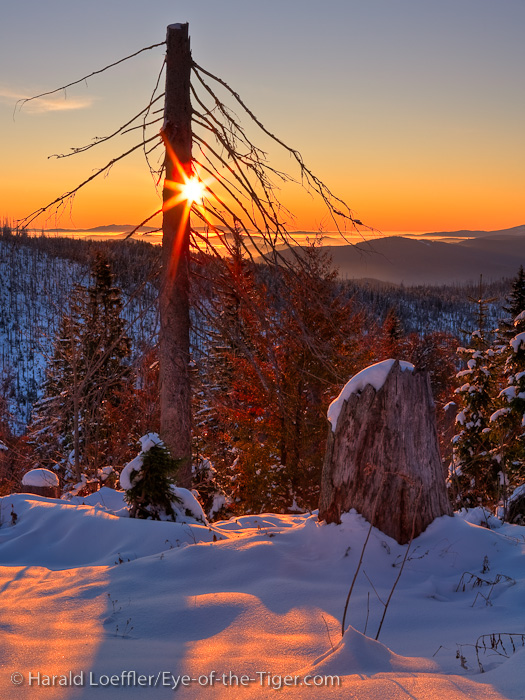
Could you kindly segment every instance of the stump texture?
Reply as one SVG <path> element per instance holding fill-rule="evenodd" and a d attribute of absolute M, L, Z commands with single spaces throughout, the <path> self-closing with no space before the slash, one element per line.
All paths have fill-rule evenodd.
<path fill-rule="evenodd" d="M 359 393 L 352 393 L 343 404 L 334 430 L 330 427 L 322 477 L 318 519 L 339 524 L 341 514 L 354 508 L 376 527 L 402 544 L 419 535 L 436 517 L 453 514 L 448 499 L 444 472 L 440 456 L 435 419 L 435 411 L 428 372 L 403 371 L 397 361 L 393 365 L 383 385 L 377 390 L 368 383 Z"/>

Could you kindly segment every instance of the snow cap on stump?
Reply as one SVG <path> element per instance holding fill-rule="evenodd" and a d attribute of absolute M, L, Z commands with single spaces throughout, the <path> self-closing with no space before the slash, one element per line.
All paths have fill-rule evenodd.
<path fill-rule="evenodd" d="M 59 477 L 53 472 L 43 468 L 37 468 L 26 472 L 22 479 L 22 485 L 24 488 L 24 492 L 54 498 L 60 497 Z"/>
<path fill-rule="evenodd" d="M 388 360 L 369 367 L 353 377 L 346 385 L 339 396 L 330 406 L 328 416 L 330 424 L 321 484 L 319 519 L 339 523 L 341 514 L 354 508 L 376 527 L 402 544 L 419 535 L 438 516 L 452 514 L 446 491 L 445 474 L 440 457 L 435 419 L 435 412 L 428 373 L 416 370 L 411 363 Z"/>

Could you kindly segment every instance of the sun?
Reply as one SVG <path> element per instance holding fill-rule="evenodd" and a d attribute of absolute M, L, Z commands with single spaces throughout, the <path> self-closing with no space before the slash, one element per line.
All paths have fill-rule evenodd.
<path fill-rule="evenodd" d="M 190 206 L 194 202 L 200 205 L 202 205 L 205 188 L 205 184 L 195 176 L 193 176 L 180 186 L 181 196 Z"/>
<path fill-rule="evenodd" d="M 182 181 L 165 180 L 164 185 L 166 189 L 175 193 L 165 201 L 162 209 L 165 211 L 184 203 L 185 210 L 189 211 L 194 203 L 199 207 L 203 207 L 203 199 L 207 190 L 206 183 L 201 180 L 197 175 L 188 176 L 181 170 L 180 172 Z"/>

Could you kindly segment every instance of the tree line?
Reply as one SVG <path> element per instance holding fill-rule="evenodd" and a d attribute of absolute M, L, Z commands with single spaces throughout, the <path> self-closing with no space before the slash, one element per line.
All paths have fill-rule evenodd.
<path fill-rule="evenodd" d="M 488 431 L 510 421 L 510 410 L 490 419 L 508 397 L 523 400 L 508 388 L 520 373 L 514 366 L 510 374 L 509 353 L 489 347 L 483 330 L 483 350 L 472 347 L 457 355 L 458 340 L 450 333 L 432 329 L 426 333 L 407 332 L 394 305 L 380 319 L 337 276 L 328 251 L 315 244 L 308 248 L 300 263 L 290 266 L 261 266 L 242 255 L 240 248 L 224 259 L 198 252 L 194 257 L 192 337 L 193 353 L 193 481 L 212 512 L 222 515 L 249 512 L 315 509 L 327 431 L 326 409 L 348 378 L 369 364 L 391 357 L 410 361 L 430 373 L 434 393 L 445 469 L 451 458 L 451 414 L 442 410 L 454 395 L 456 373 L 466 358 L 462 372 L 472 372 L 492 352 L 498 359 L 498 373 L 490 366 L 492 402 L 486 423 L 464 419 L 468 430 L 484 445 Z M 159 430 L 157 351 L 154 338 L 132 357 L 132 328 L 122 318 L 123 296 L 105 246 L 91 249 L 93 253 L 88 284 L 74 286 L 56 333 L 40 400 L 35 403 L 28 429 L 23 436 L 12 436 L 4 409 L 0 439 L 13 450 L 1 453 L 3 475 L 2 491 L 6 492 L 29 466 L 44 466 L 58 471 L 64 483 L 100 482 L 135 456 L 138 437 Z M 499 432 L 500 447 L 507 445 L 508 459 L 495 451 L 495 443 L 473 462 L 462 448 L 462 438 L 456 438 L 452 479 L 458 504 L 495 503 L 501 492 L 501 459 L 508 488 L 520 478 L 512 464 L 516 461 L 509 448 L 513 441 Z M 514 281 L 507 305 L 509 314 L 522 303 Z M 490 452 L 493 478 L 488 487 L 480 470 Z M 456 395 L 460 401 L 475 394 L 465 388 Z M 476 473 L 477 492 L 465 487 Z M 507 332 L 516 335 L 516 328 L 508 324 Z"/>

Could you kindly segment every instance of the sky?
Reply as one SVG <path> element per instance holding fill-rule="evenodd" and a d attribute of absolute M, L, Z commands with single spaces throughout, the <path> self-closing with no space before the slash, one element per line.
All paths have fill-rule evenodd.
<path fill-rule="evenodd" d="M 164 47 L 156 48 L 58 95 L 25 105 L 14 113 L 16 100 L 64 85 L 144 47 L 163 41 L 168 23 L 189 22 L 193 58 L 197 63 L 226 80 L 273 133 L 300 151 L 309 167 L 367 224 L 382 231 L 448 231 L 462 229 L 494 230 L 524 224 L 525 158 L 525 85 L 523 81 L 525 9 L 524 0 L 386 0 L 267 0 L 263 3 L 244 0 L 149 0 L 92 0 L 88 3 L 68 0 L 25 0 L 17 4 L 2 0 L 0 35 L 0 216 L 17 220 L 69 190 L 136 141 L 136 132 L 68 159 L 48 159 L 113 131 L 147 105 L 163 60 Z M 160 207 L 158 193 L 143 156 L 139 154 L 112 168 L 108 176 L 81 192 L 60 217 L 42 216 L 37 225 L 85 228 L 99 225 L 138 223 Z M 295 216 L 293 228 L 307 230 L 330 229 L 331 223 L 321 203 L 296 190 L 283 192 L 283 201 Z M 281 153 L 268 153 L 272 164 L 287 171 L 294 165 Z"/>

